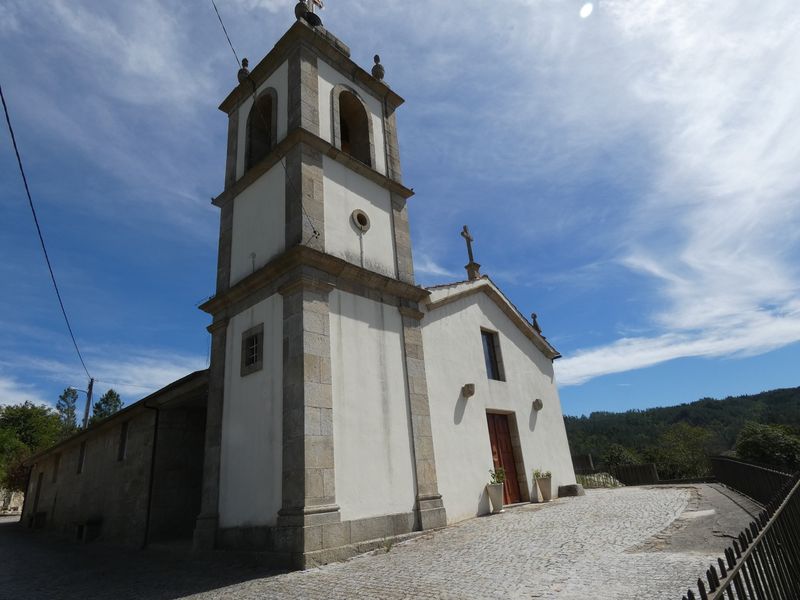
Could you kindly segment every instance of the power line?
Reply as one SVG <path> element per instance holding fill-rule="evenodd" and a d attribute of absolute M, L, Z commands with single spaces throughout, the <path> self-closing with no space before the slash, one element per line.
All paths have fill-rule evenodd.
<path fill-rule="evenodd" d="M 253 89 L 253 102 L 265 129 L 270 134 L 270 129 L 266 118 L 260 105 L 257 100 L 257 87 L 248 71 L 247 78 Z M 213 6 L 228 43 L 235 57 L 237 64 L 237 68 L 246 66 L 239 59 L 223 21 L 216 5 L 215 0 L 211 0 Z M 305 209 L 302 199 L 302 195 L 300 195 L 301 199 L 300 204 L 301 211 L 308 223 L 312 231 L 308 238 L 302 245 L 307 245 L 310 240 L 314 238 L 319 238 L 321 234 L 316 228 L 312 220 Z M 297 190 L 291 177 L 289 174 L 284 155 L 280 155 L 279 162 L 283 168 L 287 182 L 291 188 L 293 193 L 297 195 Z"/>
<path fill-rule="evenodd" d="M 215 11 L 219 21 L 227 40 L 230 47 L 235 57 L 238 67 L 241 63 L 236 52 L 229 36 L 226 28 L 216 5 L 215 0 L 211 0 Z"/>
<path fill-rule="evenodd" d="M 0 84 L 0 98 L 2 101 L 6 121 L 22 178 L 27 197 L 43 252 L 51 278 L 65 322 L 80 362 L 87 376 L 91 379 L 90 375 L 80 351 L 69 320 L 61 296 L 47 251 L 44 239 L 33 203 L 31 194 L 11 122 L 9 113 L 5 98 Z"/>

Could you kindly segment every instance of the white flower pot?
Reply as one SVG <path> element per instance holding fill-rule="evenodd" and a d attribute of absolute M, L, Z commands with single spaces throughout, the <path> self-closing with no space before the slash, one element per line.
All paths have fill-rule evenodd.
<path fill-rule="evenodd" d="M 539 497 L 541 502 L 549 502 L 552 496 L 551 483 L 551 477 L 545 478 L 537 478 L 536 482 L 539 492 Z"/>
<path fill-rule="evenodd" d="M 496 514 L 503 511 L 503 500 L 504 484 L 500 483 L 498 484 L 487 484 L 486 488 L 491 504 L 492 514 Z"/>

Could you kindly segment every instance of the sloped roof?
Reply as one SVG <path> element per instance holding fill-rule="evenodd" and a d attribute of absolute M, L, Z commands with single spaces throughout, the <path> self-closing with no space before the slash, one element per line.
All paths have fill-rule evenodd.
<path fill-rule="evenodd" d="M 85 429 L 80 429 L 76 433 L 52 446 L 42 450 L 27 458 L 23 464 L 30 466 L 42 457 L 61 447 L 70 445 L 82 438 L 88 438 L 99 430 L 128 416 L 131 412 L 145 408 L 157 408 L 171 401 L 189 394 L 207 393 L 204 389 L 208 383 L 208 369 L 204 369 L 192 373 L 167 385 L 134 403 L 127 406 L 106 418 L 90 425 Z"/>
<path fill-rule="evenodd" d="M 554 360 L 562 356 L 544 336 L 539 333 L 514 305 L 491 280 L 488 276 L 484 275 L 480 279 L 455 282 L 426 288 L 431 293 L 426 302 L 426 307 L 429 313 L 451 303 L 475 294 L 482 293 L 486 295 L 503 311 L 522 333 L 526 335 L 547 358 Z"/>

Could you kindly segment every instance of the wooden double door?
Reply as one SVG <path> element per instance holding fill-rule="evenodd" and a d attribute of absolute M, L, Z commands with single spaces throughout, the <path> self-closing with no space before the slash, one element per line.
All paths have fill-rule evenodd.
<path fill-rule="evenodd" d="M 502 467 L 505 473 L 504 496 L 504 504 L 520 503 L 521 499 L 514 449 L 512 443 L 509 415 L 503 414 L 487 413 L 487 417 L 490 441 L 494 466 L 495 469 Z"/>

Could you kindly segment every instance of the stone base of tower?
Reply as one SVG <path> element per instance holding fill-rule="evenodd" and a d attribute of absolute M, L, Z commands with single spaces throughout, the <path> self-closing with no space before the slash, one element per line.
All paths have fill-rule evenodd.
<path fill-rule="evenodd" d="M 446 513 L 440 494 L 432 497 L 418 500 L 419 507 L 417 511 L 417 517 L 419 521 L 419 528 L 423 531 L 442 528 L 447 525 L 447 520 Z"/>
<path fill-rule="evenodd" d="M 340 522 L 338 511 L 299 515 L 283 515 L 279 517 L 279 525 L 273 526 L 219 529 L 216 536 L 218 549 L 250 553 L 258 556 L 260 562 L 269 566 L 296 569 L 304 569 L 329 563 L 343 561 L 357 555 L 413 538 L 433 529 L 443 528 L 446 524 L 445 512 L 440 498 L 421 501 L 419 510 Z"/>

